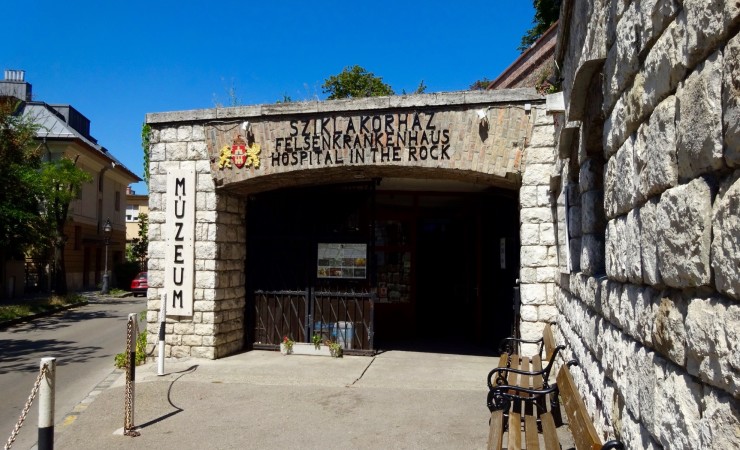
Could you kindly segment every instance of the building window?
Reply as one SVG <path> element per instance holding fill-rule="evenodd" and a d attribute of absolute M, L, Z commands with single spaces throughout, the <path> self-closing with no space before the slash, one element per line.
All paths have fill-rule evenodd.
<path fill-rule="evenodd" d="M 126 222 L 138 222 L 139 209 L 139 205 L 127 205 L 126 214 Z"/>
<path fill-rule="evenodd" d="M 116 191 L 115 194 L 115 211 L 120 211 L 120 191 Z"/>

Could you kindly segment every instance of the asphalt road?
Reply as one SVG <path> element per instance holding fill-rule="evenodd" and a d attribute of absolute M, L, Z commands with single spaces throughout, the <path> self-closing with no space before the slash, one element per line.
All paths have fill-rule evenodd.
<path fill-rule="evenodd" d="M 40 359 L 48 356 L 57 357 L 55 415 L 55 420 L 57 424 L 102 381 L 114 370 L 114 355 L 124 350 L 126 341 L 126 320 L 129 313 L 139 313 L 146 308 L 146 299 L 129 297 L 120 299 L 104 298 L 93 300 L 87 305 L 0 331 L 0 446 L 5 444 L 17 421 L 38 374 Z M 35 403 L 12 449 L 28 449 L 36 445 L 38 417 Z"/>

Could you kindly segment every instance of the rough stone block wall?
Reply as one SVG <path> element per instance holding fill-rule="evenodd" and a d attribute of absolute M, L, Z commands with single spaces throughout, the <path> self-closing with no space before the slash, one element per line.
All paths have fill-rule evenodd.
<path fill-rule="evenodd" d="M 520 258 L 520 334 L 523 339 L 535 340 L 540 338 L 545 324 L 556 320 L 557 312 L 555 304 L 555 279 L 558 272 L 558 262 L 556 228 L 553 222 L 555 216 L 551 205 L 550 176 L 556 173 L 556 159 L 553 136 L 555 129 L 552 116 L 547 115 L 543 107 L 533 108 L 534 123 L 531 139 L 523 157 L 523 173 L 520 191 L 520 237 L 521 241 Z M 524 354 L 534 354 L 535 346 L 529 345 L 522 349 Z"/>
<path fill-rule="evenodd" d="M 216 194 L 202 125 L 179 124 L 175 126 L 154 124 L 152 128 L 150 157 L 149 242 L 148 341 L 149 352 L 157 344 L 158 330 L 158 316 L 164 284 L 165 254 L 165 239 L 162 235 L 165 217 L 167 171 L 171 169 L 193 169 L 196 173 L 195 277 L 193 317 L 169 316 L 166 322 L 166 357 L 197 357 L 213 359 L 237 352 L 243 348 L 244 334 L 245 282 L 244 265 L 246 248 L 245 201 L 224 193 Z"/>
<path fill-rule="evenodd" d="M 557 279 L 556 301 L 560 336 L 569 346 L 567 354 L 581 361 L 573 373 L 603 438 L 616 436 L 632 448 L 740 448 L 740 124 L 740 2 L 715 0 L 634 0 L 630 2 L 608 2 L 604 0 L 564 1 L 566 40 L 560 42 L 567 116 L 572 98 L 586 94 L 586 105 L 599 104 L 603 118 L 600 143 L 583 139 L 563 163 L 563 195 L 573 193 L 572 183 L 578 182 L 579 199 L 569 199 L 570 211 L 564 211 L 562 200 L 553 224 L 568 220 L 569 236 L 559 233 L 558 247 L 581 248 L 581 260 Z M 595 82 L 604 89 L 599 95 L 572 91 L 581 65 L 593 60 L 604 60 Z M 600 246 L 584 242 L 587 229 L 597 238 L 603 228 L 603 245 L 602 267 L 590 268 L 586 248 Z M 580 124 L 582 137 L 595 122 L 592 112 Z M 598 204 L 603 205 L 603 218 L 598 218 Z"/>

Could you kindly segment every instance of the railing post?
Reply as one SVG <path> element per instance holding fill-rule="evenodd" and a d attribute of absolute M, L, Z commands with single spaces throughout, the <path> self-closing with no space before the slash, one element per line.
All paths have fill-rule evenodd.
<path fill-rule="evenodd" d="M 39 386 L 39 407 L 38 430 L 38 450 L 53 450 L 54 444 L 54 420 L 55 398 L 55 378 L 56 358 L 52 357 L 41 358 L 40 369 L 44 373 Z"/>

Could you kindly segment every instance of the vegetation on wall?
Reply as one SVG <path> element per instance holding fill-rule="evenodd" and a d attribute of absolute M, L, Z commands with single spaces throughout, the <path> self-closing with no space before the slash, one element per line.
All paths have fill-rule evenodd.
<path fill-rule="evenodd" d="M 533 4 L 535 12 L 532 28 L 527 30 L 521 40 L 518 50 L 523 52 L 527 49 L 536 41 L 537 41 L 548 28 L 558 20 L 560 10 L 561 0 L 533 0 Z"/>
<path fill-rule="evenodd" d="M 381 77 L 377 77 L 372 73 L 357 65 L 350 67 L 345 67 L 343 71 L 337 75 L 333 75 L 326 79 L 322 87 L 323 93 L 328 94 L 327 100 L 351 98 L 358 98 L 379 96 L 394 95 L 394 92 L 390 85 L 383 82 Z"/>
<path fill-rule="evenodd" d="M 150 151 L 151 127 L 146 123 L 142 124 L 141 139 L 141 143 L 143 151 L 143 161 L 144 167 L 143 178 L 146 183 L 148 189 L 149 183 L 149 169 Z"/>

